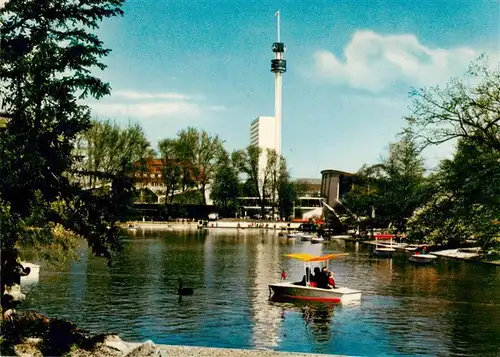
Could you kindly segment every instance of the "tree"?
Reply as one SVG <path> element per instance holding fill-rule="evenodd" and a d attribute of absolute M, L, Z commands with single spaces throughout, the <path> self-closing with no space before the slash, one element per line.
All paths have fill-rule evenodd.
<path fill-rule="evenodd" d="M 60 223 L 85 236 L 97 254 L 107 252 L 107 244 L 112 246 L 117 236 L 117 228 L 100 216 L 88 216 L 96 201 L 90 194 L 69 181 L 67 173 L 73 162 L 73 147 L 78 134 L 90 127 L 90 108 L 79 101 L 90 96 L 99 99 L 110 93 L 110 86 L 91 74 L 93 66 L 103 70 L 106 66 L 99 60 L 110 52 L 91 31 L 98 28 L 98 24 L 102 19 L 124 14 L 121 9 L 123 0 L 106 0 L 87 2 L 76 2 L 69 0 L 10 0 L 0 11 L 2 30 L 0 53 L 0 83 L 6 111 L 8 118 L 6 134 L 0 135 L 0 198 L 6 217 L 1 234 L 2 249 L 11 248 L 21 241 L 44 240 L 48 245 L 54 238 L 53 230 L 44 229 L 51 222 Z M 108 205 L 121 195 L 122 181 L 116 180 L 110 200 L 102 200 Z"/>
<path fill-rule="evenodd" d="M 264 188 L 267 186 L 266 178 L 261 167 L 263 161 L 262 150 L 260 147 L 254 145 L 250 145 L 243 151 L 238 151 L 234 153 L 233 157 L 235 161 L 235 164 L 239 171 L 245 175 L 245 186 L 247 186 L 246 190 L 254 193 L 258 200 L 261 211 L 261 216 L 265 218 L 266 193 Z"/>
<path fill-rule="evenodd" d="M 406 230 L 406 220 L 412 215 L 414 210 L 422 204 L 424 199 L 423 186 L 425 181 L 424 174 L 425 170 L 420 150 L 415 139 L 411 134 L 407 132 L 399 142 L 390 144 L 388 156 L 379 164 L 362 168 L 358 174 L 358 185 L 346 196 L 345 205 L 358 216 L 370 216 L 373 206 L 377 213 L 377 221 L 385 224 L 394 223 L 398 230 Z"/>
<path fill-rule="evenodd" d="M 476 239 L 480 246 L 486 251 L 498 244 L 498 239 L 500 235 L 500 226 L 494 224 L 494 220 L 500 218 L 500 155 L 488 145 L 478 145 L 471 140 L 460 139 L 454 159 L 442 161 L 438 171 L 431 176 L 432 188 L 432 195 L 426 204 L 416 211 L 410 222 L 415 236 L 424 238 L 431 243 L 448 244 L 452 246 L 458 246 L 468 239 Z"/>
<path fill-rule="evenodd" d="M 111 180 L 98 180 L 100 176 L 104 173 L 110 177 L 116 175 L 133 176 L 138 172 L 144 172 L 146 161 L 155 155 L 140 125 L 138 124 L 130 124 L 124 129 L 120 128 L 116 123 L 109 119 L 103 121 L 93 120 L 90 128 L 81 135 L 80 139 L 77 143 L 75 153 L 80 160 L 76 162 L 76 170 L 84 171 L 87 175 L 84 177 L 89 180 L 83 183 L 84 187 L 89 188 L 96 188 L 97 185 L 101 186 L 109 183 Z"/>
<path fill-rule="evenodd" d="M 356 174 L 354 187 L 347 193 L 342 202 L 344 206 L 348 208 L 355 216 L 358 221 L 367 220 L 371 214 L 372 207 L 383 208 L 378 203 L 380 200 L 381 192 L 384 188 L 383 176 L 384 177 L 383 165 L 379 164 L 370 166 L 364 164 Z"/>
<path fill-rule="evenodd" d="M 263 192 L 265 192 L 265 197 L 269 197 L 269 202 L 272 208 L 272 216 L 275 217 L 275 209 L 279 207 L 279 190 L 281 185 L 289 179 L 285 159 L 275 151 L 271 149 L 266 149 L 266 166 L 263 173 L 265 180 L 263 184 Z"/>
<path fill-rule="evenodd" d="M 307 186 L 304 182 L 297 182 L 291 181 L 288 173 L 287 173 L 281 177 L 278 188 L 278 209 L 280 217 L 288 219 L 290 216 L 294 217 L 294 208 L 297 201 L 300 196 L 306 192 Z"/>
<path fill-rule="evenodd" d="M 193 165 L 196 170 L 196 183 L 202 196 L 202 204 L 206 205 L 206 190 L 207 186 L 213 179 L 216 169 L 219 156 L 223 153 L 224 149 L 222 145 L 222 142 L 217 135 L 213 136 L 204 131 L 198 132 L 197 131 L 196 144 L 194 148 L 193 158 L 194 156 Z"/>
<path fill-rule="evenodd" d="M 471 64 L 467 77 L 460 79 L 451 79 L 444 89 L 439 86 L 412 91 L 413 102 L 411 115 L 407 118 L 408 130 L 414 133 L 425 140 L 428 145 L 436 145 L 453 139 L 464 138 L 469 140 L 469 142 L 488 147 L 500 152 L 500 71 L 490 69 L 487 57 L 483 55 L 476 61 Z"/>
<path fill-rule="evenodd" d="M 390 145 L 388 157 L 383 162 L 382 167 L 385 174 L 383 181 L 385 188 L 381 197 L 381 204 L 387 215 L 389 221 L 395 223 L 398 230 L 405 231 L 406 221 L 412 215 L 414 210 L 422 204 L 422 186 L 424 182 L 424 175 L 425 169 L 421 153 L 415 140 L 410 134 L 406 134 L 399 142 Z"/>
<path fill-rule="evenodd" d="M 169 197 L 172 197 L 179 186 L 182 173 L 180 164 L 177 155 L 177 141 L 174 139 L 165 139 L 160 141 L 158 145 L 164 165 L 163 174 L 166 189 L 165 196 L 165 203 L 168 204 L 169 202 Z"/>
<path fill-rule="evenodd" d="M 414 92 L 415 97 L 411 116 L 407 120 L 409 125 L 408 130 L 425 139 L 428 145 L 437 145 L 449 140 L 458 139 L 454 157 L 450 160 L 444 160 L 436 173 L 431 176 L 432 187 L 430 198 L 415 214 L 411 221 L 415 234 L 435 243 L 458 245 L 467 239 L 474 238 L 486 250 L 498 243 L 500 227 L 492 223 L 500 216 L 499 188 L 500 184 L 500 71 L 488 68 L 487 58 L 484 56 L 471 64 L 467 77 L 463 79 L 452 79 L 445 88 L 435 87 Z"/>
<path fill-rule="evenodd" d="M 165 175 L 167 190 L 171 194 L 175 191 L 175 187 L 179 185 L 182 192 L 194 188 L 198 189 L 202 198 L 202 204 L 206 204 L 206 192 L 207 186 L 211 181 L 215 172 L 218 157 L 223 149 L 222 143 L 218 136 L 212 136 L 204 131 L 199 132 L 196 128 L 189 127 L 177 133 L 177 138 L 173 139 L 165 139 L 159 143 L 160 151 L 165 159 Z"/>
<path fill-rule="evenodd" d="M 239 204 L 239 198 L 241 195 L 241 189 L 237 169 L 228 153 L 224 150 L 220 156 L 218 162 L 212 185 L 211 194 L 211 198 L 215 204 L 220 209 L 227 215 L 233 215 L 237 209 Z"/>

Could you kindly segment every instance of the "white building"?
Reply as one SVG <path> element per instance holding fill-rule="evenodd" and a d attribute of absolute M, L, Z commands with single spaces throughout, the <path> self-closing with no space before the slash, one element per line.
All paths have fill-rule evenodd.
<path fill-rule="evenodd" d="M 275 122 L 275 118 L 271 117 L 259 116 L 251 122 L 250 133 L 250 144 L 257 146 L 263 149 L 270 149 L 277 150 L 275 137 L 276 127 Z"/>
<path fill-rule="evenodd" d="M 267 162 L 267 149 L 271 149 L 277 151 L 279 150 L 276 146 L 276 128 L 275 117 L 270 117 L 260 116 L 251 122 L 250 131 L 250 144 L 258 147 L 262 149 L 262 153 L 259 159 L 259 171 L 262 175 L 265 170 Z"/>

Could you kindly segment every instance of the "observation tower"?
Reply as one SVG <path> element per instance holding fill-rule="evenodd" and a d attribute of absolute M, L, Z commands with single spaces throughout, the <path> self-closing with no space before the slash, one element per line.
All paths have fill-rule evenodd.
<path fill-rule="evenodd" d="M 277 21 L 277 42 L 273 43 L 272 50 L 275 54 L 275 58 L 271 60 L 271 70 L 275 75 L 275 111 L 274 115 L 275 121 L 275 131 L 274 146 L 277 153 L 281 155 L 281 130 L 282 108 L 282 76 L 286 71 L 286 60 L 284 59 L 285 45 L 281 40 L 280 35 L 280 14 L 279 10 L 275 14 Z"/>

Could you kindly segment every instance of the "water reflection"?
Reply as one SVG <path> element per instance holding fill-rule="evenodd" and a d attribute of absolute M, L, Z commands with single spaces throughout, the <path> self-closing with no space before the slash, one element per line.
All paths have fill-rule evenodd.
<path fill-rule="evenodd" d="M 270 299 L 270 304 L 276 307 L 280 307 L 274 311 L 280 311 L 280 316 L 281 320 L 285 320 L 285 311 L 295 311 L 299 311 L 307 329 L 309 329 L 317 343 L 324 343 L 331 340 L 333 331 L 332 326 L 334 311 L 334 305 L 332 304 L 313 303 L 293 301 L 293 300 L 282 297 L 278 297 L 272 296 Z"/>
<path fill-rule="evenodd" d="M 370 248 L 339 240 L 323 244 L 286 240 L 269 231 L 200 231 L 180 233 L 136 230 L 135 237 L 127 239 L 124 249 L 109 268 L 104 260 L 86 255 L 70 266 L 56 270 L 41 269 L 39 283 L 32 286 L 24 309 L 33 308 L 49 315 L 70 318 L 86 328 L 98 332 L 118 331 L 123 338 L 136 341 L 151 339 L 158 343 L 244 348 L 262 348 L 288 351 L 328 353 L 366 356 L 377 355 L 500 355 L 500 268 L 442 260 L 430 266 L 417 266 L 409 263 L 407 257 L 396 255 L 391 259 L 372 258 Z M 280 280 L 281 271 L 286 270 L 290 280 L 300 280 L 305 271 L 302 262 L 286 258 L 284 254 L 298 252 L 318 254 L 347 251 L 351 255 L 330 262 L 330 269 L 336 273 L 337 284 L 363 290 L 363 299 L 358 306 L 337 306 L 269 300 L 268 284 Z M 184 284 L 195 289 L 194 295 L 180 298 L 177 294 L 177 277 L 182 277 Z"/>

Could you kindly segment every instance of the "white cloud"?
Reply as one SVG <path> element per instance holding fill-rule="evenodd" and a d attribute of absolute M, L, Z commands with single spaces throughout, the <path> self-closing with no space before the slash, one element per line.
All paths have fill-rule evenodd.
<path fill-rule="evenodd" d="M 209 106 L 208 109 L 212 111 L 223 111 L 227 110 L 227 107 L 220 105 L 211 105 L 213 106 Z"/>
<path fill-rule="evenodd" d="M 423 46 L 414 35 L 381 35 L 371 31 L 356 31 L 344 50 L 344 61 L 331 52 L 326 50 L 318 51 L 314 54 L 316 73 L 326 79 L 339 84 L 346 84 L 354 88 L 377 92 L 381 91 L 396 84 L 403 84 L 411 86 L 424 86 L 446 82 L 451 76 L 463 74 L 471 61 L 478 57 L 479 52 L 471 48 L 464 47 L 448 49 L 434 49 Z"/>
<path fill-rule="evenodd" d="M 108 116 L 126 116 L 138 118 L 151 117 L 181 115 L 186 116 L 198 116 L 200 111 L 197 104 L 178 101 L 180 102 L 156 102 L 134 103 L 100 103 L 92 104 L 91 107 L 96 114 Z"/>
<path fill-rule="evenodd" d="M 153 93 L 133 91 L 113 91 L 112 95 L 117 97 L 121 97 L 129 99 L 156 99 L 179 100 L 188 100 L 192 98 L 184 94 L 178 93 L 169 92 L 161 93 Z"/>
<path fill-rule="evenodd" d="M 111 96 L 98 102 L 93 102 L 89 104 L 95 114 L 104 116 L 129 117 L 138 118 L 161 117 L 180 117 L 184 118 L 189 117 L 201 117 L 203 112 L 227 110 L 225 106 L 208 104 L 203 103 L 204 97 L 198 95 L 194 96 L 172 92 L 160 92 L 156 93 L 131 90 L 124 90 L 122 91 L 113 91 Z"/>

